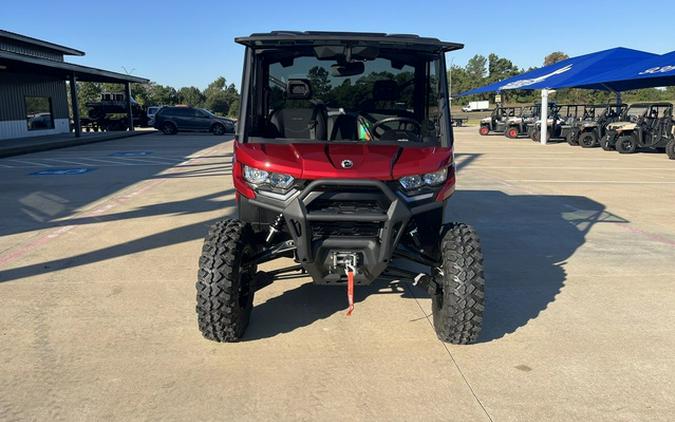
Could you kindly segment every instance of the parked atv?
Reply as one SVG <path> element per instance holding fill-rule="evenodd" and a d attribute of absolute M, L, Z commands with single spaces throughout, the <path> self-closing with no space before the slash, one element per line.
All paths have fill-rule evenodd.
<path fill-rule="evenodd" d="M 505 133 L 507 126 L 507 121 L 512 118 L 519 117 L 522 113 L 522 107 L 505 107 L 497 106 L 492 112 L 490 117 L 483 118 L 480 123 L 479 133 L 484 136 L 495 132 L 501 134 Z"/>
<path fill-rule="evenodd" d="M 246 47 L 240 118 L 234 143 L 233 176 L 239 216 L 214 223 L 204 241 L 197 284 L 197 315 L 200 330 L 207 339 L 229 343 L 241 339 L 250 321 L 255 291 L 298 271 L 309 275 L 315 284 L 340 286 L 346 290 L 349 313 L 354 309 L 354 287 L 378 280 L 411 281 L 431 294 L 434 329 L 441 340 L 459 344 L 474 342 L 479 335 L 484 305 L 483 259 L 478 235 L 470 225 L 444 221 L 444 212 L 455 189 L 455 170 L 444 53 L 464 46 L 411 35 L 311 32 L 274 32 L 235 39 Z M 291 258 L 293 265 L 262 271 L 259 266 L 279 258 Z"/>
<path fill-rule="evenodd" d="M 673 132 L 673 120 L 672 113 L 673 105 L 669 103 L 642 103 L 631 105 L 622 116 L 621 120 L 607 125 L 607 130 L 602 142 L 603 149 L 608 150 L 616 149 L 619 153 L 634 153 L 643 148 L 665 148 L 667 153 L 669 144 L 674 139 Z"/>
<path fill-rule="evenodd" d="M 576 134 L 577 127 L 580 121 L 583 117 L 583 113 L 587 105 L 580 104 L 582 105 L 572 104 L 574 105 L 562 105 L 558 111 L 558 115 L 561 121 L 557 129 L 558 131 L 556 138 L 563 139 L 570 143 Z"/>
<path fill-rule="evenodd" d="M 576 144 L 586 148 L 596 147 L 600 145 L 600 141 L 606 134 L 606 129 L 608 124 L 617 121 L 627 108 L 624 103 L 619 105 L 588 105 L 584 111 L 584 117 L 578 124 L 576 130 Z M 574 146 L 574 142 L 567 141 Z"/>
<path fill-rule="evenodd" d="M 552 139 L 565 139 L 575 123 L 579 106 L 566 104 L 562 105 L 552 104 L 549 107 L 549 111 L 547 120 L 548 128 L 546 132 L 546 142 Z M 535 142 L 541 142 L 541 120 L 538 120 L 528 126 L 528 136 Z"/>
<path fill-rule="evenodd" d="M 520 115 L 508 118 L 505 124 L 506 128 L 504 133 L 507 138 L 511 139 L 515 139 L 528 134 L 528 125 L 534 123 L 539 118 L 541 109 L 540 103 L 529 107 L 524 107 Z"/>

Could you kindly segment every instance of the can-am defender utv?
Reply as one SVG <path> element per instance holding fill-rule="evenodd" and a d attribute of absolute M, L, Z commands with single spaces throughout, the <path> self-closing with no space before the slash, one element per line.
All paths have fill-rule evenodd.
<path fill-rule="evenodd" d="M 590 148 L 599 146 L 599 142 L 605 135 L 607 124 L 617 121 L 627 108 L 625 104 L 618 105 L 587 105 L 584 110 L 583 118 L 577 124 L 574 133 L 568 139 L 569 145 L 579 145 L 585 148 Z"/>
<path fill-rule="evenodd" d="M 506 107 L 498 106 L 492 111 L 491 116 L 481 119 L 479 131 L 480 135 L 485 136 L 493 132 L 504 134 L 506 130 L 508 120 L 515 117 L 520 117 L 522 113 L 522 107 Z"/>
<path fill-rule="evenodd" d="M 377 279 L 411 281 L 427 289 L 431 296 L 435 331 L 441 340 L 458 344 L 475 341 L 480 331 L 484 302 L 484 282 L 482 256 L 478 236 L 472 227 L 461 223 L 445 223 L 443 212 L 455 188 L 455 171 L 444 53 L 464 46 L 416 36 L 372 33 L 273 32 L 235 39 L 246 47 L 240 119 L 234 143 L 233 176 L 239 217 L 225 219 L 214 224 L 205 239 L 197 282 L 197 312 L 199 327 L 205 338 L 228 343 L 241 338 L 249 322 L 255 291 L 296 270 L 309 274 L 314 283 L 346 287 L 350 313 L 353 308 L 353 285 L 366 285 Z M 283 257 L 294 259 L 294 265 L 261 272 L 258 265 Z"/>
<path fill-rule="evenodd" d="M 668 150 L 668 146 L 673 139 L 673 119 L 672 114 L 673 104 L 665 103 L 648 103 L 632 104 L 626 111 L 620 120 L 607 125 L 606 134 L 602 141 L 601 147 L 606 150 L 616 150 L 621 153 L 635 153 L 641 148 L 655 148 Z"/>

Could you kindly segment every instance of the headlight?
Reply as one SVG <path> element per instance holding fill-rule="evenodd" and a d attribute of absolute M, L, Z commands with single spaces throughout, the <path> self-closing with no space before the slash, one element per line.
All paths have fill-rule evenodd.
<path fill-rule="evenodd" d="M 434 186 L 444 183 L 447 178 L 447 174 L 448 172 L 447 167 L 441 170 L 433 173 L 428 173 L 423 176 L 424 183 L 430 186 Z"/>
<path fill-rule="evenodd" d="M 405 190 L 410 191 L 418 189 L 424 186 L 438 186 L 447 180 L 448 168 L 444 168 L 439 171 L 422 175 L 414 175 L 402 177 L 399 181 L 400 184 Z"/>
<path fill-rule="evenodd" d="M 256 186 L 267 185 L 275 189 L 285 190 L 292 186 L 294 179 L 292 176 L 279 173 L 274 173 L 244 165 L 244 179 L 248 182 Z"/>
<path fill-rule="evenodd" d="M 412 190 L 420 188 L 424 183 L 423 178 L 417 174 L 412 176 L 406 176 L 400 179 L 399 182 L 404 189 L 408 190 Z"/>
<path fill-rule="evenodd" d="M 264 183 L 269 177 L 269 173 L 266 171 L 250 167 L 245 165 L 244 168 L 244 177 L 248 182 L 256 185 Z"/>

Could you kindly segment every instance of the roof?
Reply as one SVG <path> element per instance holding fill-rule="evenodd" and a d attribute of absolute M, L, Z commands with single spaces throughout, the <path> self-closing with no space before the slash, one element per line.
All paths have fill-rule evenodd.
<path fill-rule="evenodd" d="M 559 62 L 517 75 L 513 77 L 459 94 L 461 96 L 489 92 L 511 90 L 515 89 L 524 90 L 551 89 L 578 86 L 579 82 L 593 76 L 611 69 L 625 66 L 632 63 L 657 56 L 655 54 L 626 48 L 620 47 L 565 59 Z M 596 89 L 606 90 L 609 88 L 599 85 Z"/>
<path fill-rule="evenodd" d="M 291 45 L 310 45 L 318 43 L 327 44 L 371 44 L 390 45 L 394 47 L 424 48 L 443 52 L 461 49 L 465 46 L 459 43 L 443 42 L 436 38 L 422 37 L 411 34 L 394 34 L 359 32 L 293 31 L 273 31 L 269 33 L 254 33 L 247 37 L 235 37 L 235 42 L 252 48 L 279 47 Z"/>
<path fill-rule="evenodd" d="M 122 83 L 126 82 L 143 83 L 149 83 L 148 79 L 140 77 L 118 73 L 90 67 L 69 63 L 34 57 L 6 51 L 0 51 L 0 63 L 9 70 L 29 71 L 56 75 L 67 77 L 72 74 L 84 81 Z"/>
<path fill-rule="evenodd" d="M 78 50 L 68 47 L 46 41 L 15 33 L 8 31 L 4 30 L 0 30 L 0 38 L 5 38 L 14 40 L 52 50 L 66 55 L 83 56 L 86 54 L 82 51 Z"/>
<path fill-rule="evenodd" d="M 639 103 L 633 103 L 629 106 L 632 107 L 638 107 L 657 106 L 661 106 L 672 107 L 673 105 L 672 103 L 668 102 L 641 102 Z"/>
<path fill-rule="evenodd" d="M 675 51 L 662 55 L 656 56 L 645 59 L 592 76 L 578 82 L 577 87 L 591 89 L 611 89 L 615 91 L 621 91 L 645 88 L 675 85 Z"/>

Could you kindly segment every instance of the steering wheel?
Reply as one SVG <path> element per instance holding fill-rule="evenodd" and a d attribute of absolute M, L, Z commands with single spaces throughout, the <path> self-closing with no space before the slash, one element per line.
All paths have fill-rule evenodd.
<path fill-rule="evenodd" d="M 371 133 L 381 140 L 385 134 L 392 140 L 402 139 L 403 138 L 407 139 L 410 132 L 411 132 L 421 137 L 422 131 L 422 125 L 416 120 L 411 118 L 395 116 L 382 119 L 374 123 L 370 128 Z M 398 122 L 398 129 L 389 128 L 388 125 L 396 122 Z M 377 133 L 378 128 L 383 133 Z"/>

